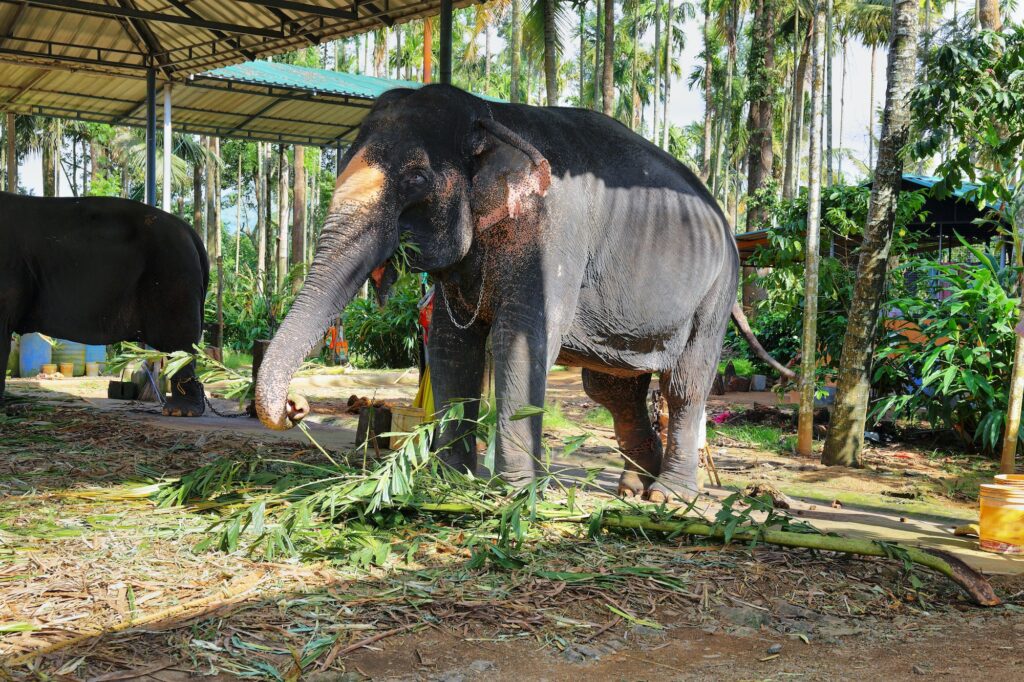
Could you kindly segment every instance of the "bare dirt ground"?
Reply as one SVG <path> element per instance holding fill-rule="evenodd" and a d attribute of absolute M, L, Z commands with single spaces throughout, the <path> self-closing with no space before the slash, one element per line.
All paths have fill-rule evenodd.
<path fill-rule="evenodd" d="M 796 518 L 869 535 L 948 546 L 987 570 L 1005 605 L 989 610 L 971 606 L 952 584 L 923 570 L 916 589 L 899 562 L 816 553 L 606 533 L 596 542 L 583 528 L 541 523 L 521 565 L 468 567 L 474 549 L 492 537 L 472 524 L 423 517 L 392 539 L 408 549 L 401 560 L 361 568 L 331 559 L 261 561 L 242 552 L 196 551 L 213 518 L 200 507 L 156 507 L 150 498 L 152 480 L 180 475 L 217 458 L 254 455 L 294 460 L 319 456 L 300 434 L 273 435 L 242 419 L 162 420 L 141 404 L 119 411 L 99 400 L 105 384 L 82 380 L 41 385 L 15 381 L 11 393 L 25 398 L 0 409 L 0 667 L 3 676 L 22 679 L 183 679 L 458 680 L 879 679 L 931 676 L 967 679 L 1014 679 L 1024 663 L 1024 585 L 1019 562 L 983 555 L 949 533 L 951 526 L 977 518 L 971 492 L 990 471 L 984 463 L 953 453 L 889 445 L 869 450 L 866 469 L 829 470 L 767 445 L 792 433 L 783 423 L 757 432 L 739 418 L 710 435 L 724 488 L 710 491 L 719 498 L 753 480 L 770 483 L 793 497 Z M 415 390 L 415 374 L 362 374 L 298 379 L 320 415 L 317 437 L 343 448 L 355 421 L 342 408 L 351 393 L 405 402 Z M 606 465 L 609 482 L 619 466 L 609 425 L 603 423 L 570 371 L 551 375 L 551 398 L 560 406 L 544 430 L 555 449 L 568 434 L 591 433 L 585 446 L 567 460 L 570 466 Z M 711 413 L 738 412 L 767 397 L 714 403 Z"/>

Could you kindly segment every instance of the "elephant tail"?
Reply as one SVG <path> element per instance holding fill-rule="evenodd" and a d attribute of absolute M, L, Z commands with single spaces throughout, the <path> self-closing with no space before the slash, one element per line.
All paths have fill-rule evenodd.
<path fill-rule="evenodd" d="M 741 334 L 756 354 L 760 358 L 774 369 L 783 378 L 790 381 L 796 381 L 796 374 L 790 369 L 780 363 L 765 350 L 750 328 L 749 323 L 739 303 L 733 303 L 731 314 L 732 319 Z"/>

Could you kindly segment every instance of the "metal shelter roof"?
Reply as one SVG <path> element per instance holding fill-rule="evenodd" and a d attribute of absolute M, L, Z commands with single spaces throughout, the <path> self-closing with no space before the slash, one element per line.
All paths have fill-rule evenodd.
<path fill-rule="evenodd" d="M 420 87 L 421 83 L 377 78 L 291 65 L 260 61 L 229 66 L 193 76 L 172 86 L 173 127 L 176 131 L 311 146 L 327 146 L 352 139 L 374 100 L 388 90 L 398 87 Z M 131 126 L 145 127 L 146 80 L 132 75 L 114 76 L 84 72 L 46 71 L 46 79 L 27 89 L 20 84 L 33 77 L 34 68 L 3 65 L 7 72 L 19 76 L 15 83 L 0 82 L 0 100 L 8 111 Z"/>
<path fill-rule="evenodd" d="M 442 0 L 0 0 L 0 73 L 0 84 L 10 82 L 5 64 L 24 66 L 115 74 L 143 73 L 152 66 L 157 69 L 162 80 L 180 80 L 186 75 L 296 49 L 438 13 Z M 460 0 L 453 5 L 466 6 L 471 0 Z"/>

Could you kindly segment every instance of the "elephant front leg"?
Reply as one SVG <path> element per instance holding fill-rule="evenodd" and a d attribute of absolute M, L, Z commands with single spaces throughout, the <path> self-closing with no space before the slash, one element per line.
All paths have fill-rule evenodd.
<path fill-rule="evenodd" d="M 205 395 L 203 387 L 196 376 L 194 359 L 171 378 L 171 395 L 164 405 L 163 412 L 164 416 L 185 417 L 198 417 L 203 415 L 205 411 Z"/>
<path fill-rule="evenodd" d="M 537 414 L 521 419 L 512 419 L 525 406 L 544 407 L 548 371 L 554 362 L 560 343 L 560 336 L 546 324 L 543 310 L 518 310 L 505 308 L 492 328 L 492 343 L 495 367 L 496 404 L 498 413 L 495 458 L 496 473 L 511 485 L 520 486 L 528 484 L 540 469 L 543 446 L 542 438 L 543 414 Z"/>
<path fill-rule="evenodd" d="M 443 416 L 453 403 L 463 402 L 464 420 L 447 424 L 437 435 L 433 444 L 438 456 L 443 462 L 460 471 L 475 473 L 477 460 L 476 445 L 476 424 L 479 414 L 480 398 L 485 362 L 486 329 L 476 325 L 464 330 L 455 327 L 442 306 L 435 306 L 431 327 L 427 355 L 437 416 Z"/>

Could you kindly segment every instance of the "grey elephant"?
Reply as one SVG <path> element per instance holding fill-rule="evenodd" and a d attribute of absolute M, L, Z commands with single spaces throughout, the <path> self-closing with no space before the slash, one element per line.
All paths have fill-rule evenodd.
<path fill-rule="evenodd" d="M 480 396 L 488 334 L 493 344 L 497 417 L 496 470 L 507 482 L 521 485 L 535 476 L 542 449 L 542 418 L 511 419 L 523 405 L 544 406 L 547 373 L 555 363 L 581 367 L 586 394 L 609 410 L 625 463 L 618 492 L 658 502 L 691 497 L 698 489 L 698 433 L 731 312 L 750 342 L 781 371 L 788 372 L 761 350 L 737 308 L 738 253 L 729 224 L 704 185 L 680 162 L 609 117 L 587 110 L 490 103 L 448 85 L 387 92 L 374 106 L 346 156 L 308 278 L 266 353 L 256 388 L 256 409 L 265 426 L 286 429 L 308 411 L 303 401 L 288 396 L 289 380 L 332 316 L 350 301 L 370 273 L 403 250 L 413 269 L 430 273 L 439 288 L 428 347 L 437 406 Z M 466 471 L 476 468 L 476 450 L 471 421 L 478 416 L 478 399 L 465 405 L 466 419 L 438 435 L 436 445 L 446 463 Z M 666 453 L 651 427 L 646 406 L 648 386 L 656 371 L 670 414 Z"/>

